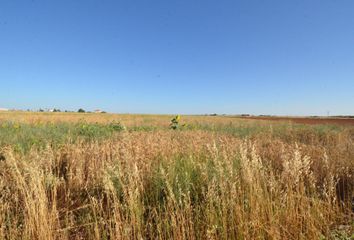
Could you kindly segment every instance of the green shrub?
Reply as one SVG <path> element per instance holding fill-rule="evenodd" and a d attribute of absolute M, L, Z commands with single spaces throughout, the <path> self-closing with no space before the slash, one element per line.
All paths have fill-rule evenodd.
<path fill-rule="evenodd" d="M 174 130 L 178 129 L 179 127 L 180 115 L 175 116 L 172 120 L 171 118 L 170 128 Z"/>

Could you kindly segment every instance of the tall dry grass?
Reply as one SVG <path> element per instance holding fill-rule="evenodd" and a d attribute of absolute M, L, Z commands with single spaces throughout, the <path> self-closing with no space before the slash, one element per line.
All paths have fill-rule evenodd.
<path fill-rule="evenodd" d="M 333 239 L 352 235 L 353 214 L 352 210 L 354 158 L 353 131 L 349 129 L 330 134 L 319 133 L 313 130 L 295 131 L 290 126 L 282 136 L 269 131 L 243 138 L 221 131 L 196 130 L 174 131 L 170 130 L 138 131 L 124 131 L 102 139 L 80 139 L 55 146 L 48 144 L 43 148 L 32 147 L 29 151 L 19 151 L 11 145 L 1 147 L 0 176 L 0 239 Z"/>

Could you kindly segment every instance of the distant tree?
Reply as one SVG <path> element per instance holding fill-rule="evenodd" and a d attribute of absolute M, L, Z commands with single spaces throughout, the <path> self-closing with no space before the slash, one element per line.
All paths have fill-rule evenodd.
<path fill-rule="evenodd" d="M 85 113 L 85 110 L 81 108 L 78 110 L 78 113 Z"/>
<path fill-rule="evenodd" d="M 54 108 L 53 112 L 61 112 L 61 110 L 60 109 L 56 109 Z"/>
<path fill-rule="evenodd" d="M 44 110 L 43 109 L 39 109 L 39 112 L 44 112 Z"/>

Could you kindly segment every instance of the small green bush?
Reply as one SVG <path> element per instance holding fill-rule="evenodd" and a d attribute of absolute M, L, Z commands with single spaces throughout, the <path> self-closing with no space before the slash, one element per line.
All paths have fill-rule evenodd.
<path fill-rule="evenodd" d="M 180 115 L 175 116 L 172 120 L 171 118 L 170 128 L 174 130 L 178 129 L 179 127 Z"/>

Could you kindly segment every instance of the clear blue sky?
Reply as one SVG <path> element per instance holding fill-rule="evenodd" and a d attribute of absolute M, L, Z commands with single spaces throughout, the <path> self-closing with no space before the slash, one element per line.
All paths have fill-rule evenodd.
<path fill-rule="evenodd" d="M 76 110 L 80 107 L 89 110 L 98 108 L 112 112 L 131 113 L 237 113 L 299 115 L 326 115 L 328 110 L 332 114 L 354 114 L 354 0 L 242 0 L 122 0 L 62 0 L 58 1 L 38 0 L 0 0 L 0 107 L 28 109 L 53 108 Z"/>

